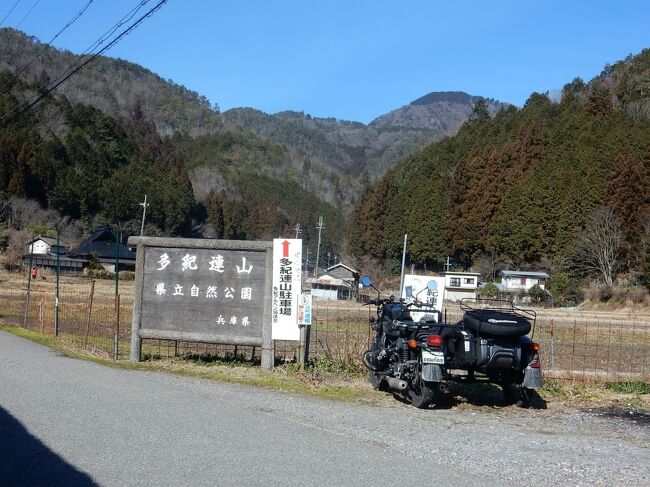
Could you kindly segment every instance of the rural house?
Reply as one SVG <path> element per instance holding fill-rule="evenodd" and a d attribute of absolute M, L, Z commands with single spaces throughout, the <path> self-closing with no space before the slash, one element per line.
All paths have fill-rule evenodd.
<path fill-rule="evenodd" d="M 117 258 L 119 255 L 119 270 L 129 270 L 133 271 L 135 268 L 135 254 L 124 245 L 116 242 L 111 226 L 105 225 L 98 229 L 92 234 L 78 245 L 70 250 L 70 257 L 82 258 L 86 260 L 95 259 L 108 271 L 114 272 Z"/>
<path fill-rule="evenodd" d="M 502 279 L 500 289 L 504 292 L 510 292 L 527 291 L 536 284 L 542 289 L 546 289 L 546 285 L 549 275 L 545 272 L 532 272 L 524 271 L 504 270 L 501 271 Z"/>
<path fill-rule="evenodd" d="M 66 252 L 69 248 L 65 243 L 59 241 L 59 245 L 58 248 L 56 238 L 42 236 L 38 236 L 27 243 L 28 247 L 28 253 L 35 254 L 35 255 L 62 254 Z"/>
<path fill-rule="evenodd" d="M 311 295 L 317 298 L 336 300 L 343 300 L 355 298 L 358 290 L 360 275 L 358 271 L 340 262 L 328 268 L 325 273 L 315 278 L 309 278 L 305 280 L 305 284 L 311 291 Z"/>
<path fill-rule="evenodd" d="M 444 273 L 445 283 L 445 300 L 455 302 L 459 301 L 462 299 L 476 299 L 476 294 L 478 287 L 478 279 L 480 275 L 479 273 L 467 272 L 457 272 L 449 271 Z"/>

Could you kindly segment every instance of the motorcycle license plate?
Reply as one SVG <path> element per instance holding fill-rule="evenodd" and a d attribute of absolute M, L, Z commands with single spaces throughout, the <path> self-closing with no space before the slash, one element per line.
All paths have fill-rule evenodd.
<path fill-rule="evenodd" d="M 425 364 L 445 364 L 444 357 L 444 352 L 430 352 L 422 349 L 422 362 Z"/>

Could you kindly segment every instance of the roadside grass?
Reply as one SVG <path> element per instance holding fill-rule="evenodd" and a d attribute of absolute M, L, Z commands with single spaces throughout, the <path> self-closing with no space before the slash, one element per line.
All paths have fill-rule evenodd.
<path fill-rule="evenodd" d="M 575 383 L 571 381 L 547 380 L 539 394 L 545 399 L 551 401 L 558 401 L 565 404 L 576 406 L 621 405 L 646 409 L 650 409 L 650 385 L 642 381 L 612 382 L 587 382 Z"/>
<path fill-rule="evenodd" d="M 187 354 L 179 357 L 162 358 L 152 353 L 143 354 L 146 360 L 137 364 L 124 360 L 116 361 L 81 350 L 68 342 L 36 332 L 0 323 L 0 331 L 5 331 L 45 346 L 67 357 L 89 361 L 105 366 L 127 370 L 171 373 L 176 375 L 259 387 L 292 393 L 314 396 L 351 403 L 399 407 L 400 403 L 389 394 L 374 390 L 357 364 L 338 360 L 328 356 L 322 356 L 312 360 L 302 369 L 294 362 L 277 364 L 271 373 L 261 372 L 258 363 L 253 363 L 242 355 Z M 650 385 L 642 381 L 588 383 L 547 379 L 544 387 L 539 393 L 540 397 L 555 409 L 618 405 L 650 410 Z M 499 402 L 500 391 L 489 384 L 452 385 L 452 391 L 470 399 L 458 403 L 461 410 L 467 407 L 494 406 L 494 401 Z"/>
<path fill-rule="evenodd" d="M 321 369 L 315 365 L 306 367 L 302 372 L 294 363 L 277 365 L 271 373 L 261 371 L 259 367 L 251 363 L 247 363 L 235 357 L 217 357 L 204 355 L 170 358 L 151 359 L 138 363 L 121 360 L 117 361 L 107 358 L 96 356 L 78 349 L 62 340 L 18 327 L 0 324 L 0 331 L 4 331 L 45 346 L 66 357 L 89 361 L 101 365 L 126 370 L 171 373 L 177 375 L 259 387 L 298 394 L 311 395 L 339 401 L 364 404 L 380 404 L 386 402 L 386 395 L 375 390 L 359 376 L 353 381 L 348 380 L 355 375 L 351 372 L 339 373 L 345 370 L 344 365 L 339 369 L 330 364 L 329 375 L 327 366 Z"/>

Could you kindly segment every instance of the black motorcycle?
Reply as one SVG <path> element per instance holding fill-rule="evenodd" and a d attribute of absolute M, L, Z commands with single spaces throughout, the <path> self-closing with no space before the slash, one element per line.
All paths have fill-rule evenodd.
<path fill-rule="evenodd" d="M 528 406 L 535 390 L 543 386 L 538 345 L 527 335 L 534 330 L 535 312 L 514 307 L 510 302 L 463 300 L 461 307 L 464 312 L 462 320 L 453 324 L 442 323 L 440 311 L 426 308 L 416 297 L 410 304 L 392 297 L 369 300 L 368 304 L 377 305 L 377 318 L 371 317 L 370 322 L 375 334 L 371 348 L 363 354 L 363 363 L 369 370 L 370 380 L 376 389 L 405 395 L 417 408 L 425 408 L 436 401 L 436 394 L 448 392 L 448 382 L 489 382 L 501 385 L 507 402 L 523 407 Z M 415 321 L 410 316 L 413 307 L 425 312 L 423 319 Z M 366 287 L 373 287 L 371 279 L 364 275 L 361 282 Z M 435 288 L 435 281 L 430 281 L 429 289 Z"/>

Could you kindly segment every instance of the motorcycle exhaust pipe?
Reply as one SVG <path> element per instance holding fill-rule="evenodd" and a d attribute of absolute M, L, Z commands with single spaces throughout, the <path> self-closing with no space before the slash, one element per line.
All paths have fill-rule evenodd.
<path fill-rule="evenodd" d="M 389 389 L 399 392 L 401 392 L 408 388 L 408 384 L 406 381 L 398 379 L 391 377 L 386 377 L 385 379 Z"/>

